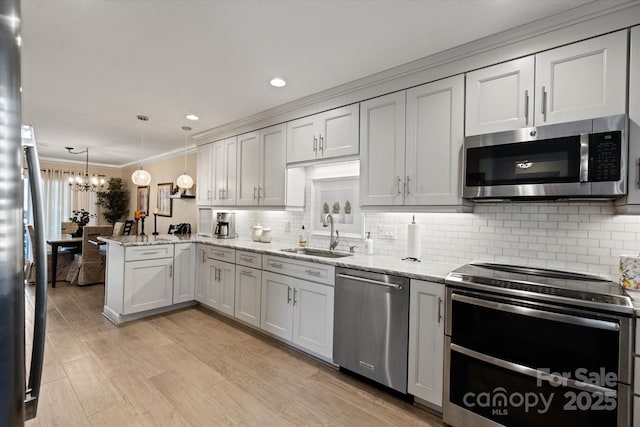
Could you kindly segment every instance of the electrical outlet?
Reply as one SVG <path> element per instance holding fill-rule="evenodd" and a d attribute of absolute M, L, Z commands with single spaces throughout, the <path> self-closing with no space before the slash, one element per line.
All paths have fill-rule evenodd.
<path fill-rule="evenodd" d="M 377 237 L 380 239 L 386 239 L 395 240 L 396 238 L 396 234 L 395 225 L 391 224 L 379 224 L 378 226 L 378 230 Z"/>

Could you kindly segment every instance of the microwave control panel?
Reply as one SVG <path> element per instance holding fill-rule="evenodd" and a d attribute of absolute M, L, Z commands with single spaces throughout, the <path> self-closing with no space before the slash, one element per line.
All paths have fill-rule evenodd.
<path fill-rule="evenodd" d="M 589 155 L 588 178 L 588 182 L 616 181 L 620 180 L 621 156 L 621 131 L 615 131 L 593 134 L 589 135 Z"/>

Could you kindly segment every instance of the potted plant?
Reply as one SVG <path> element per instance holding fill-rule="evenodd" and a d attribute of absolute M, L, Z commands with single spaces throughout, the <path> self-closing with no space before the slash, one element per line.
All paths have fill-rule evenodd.
<path fill-rule="evenodd" d="M 82 236 L 84 226 L 89 223 L 90 219 L 93 216 L 89 212 L 83 209 L 79 209 L 81 210 L 76 210 L 72 211 L 73 216 L 68 219 L 78 225 L 77 231 L 72 234 L 76 237 Z"/>
<path fill-rule="evenodd" d="M 323 203 L 322 212 L 321 216 L 320 217 L 320 223 L 323 223 L 324 221 L 324 216 L 330 212 L 329 206 L 327 202 Z"/>
<path fill-rule="evenodd" d="M 344 209 L 345 223 L 348 224 L 352 224 L 353 222 L 352 208 L 349 200 L 347 200 L 344 205 Z"/>
<path fill-rule="evenodd" d="M 108 223 L 113 225 L 117 222 L 127 218 L 129 211 L 129 204 L 130 198 L 129 191 L 126 187 L 122 179 L 122 178 L 113 177 L 109 179 L 106 190 L 97 192 L 97 205 L 104 209 L 102 213 Z"/>
<path fill-rule="evenodd" d="M 339 202 L 335 202 L 332 207 L 332 214 L 336 223 L 343 223 L 344 219 L 342 214 L 340 214 L 340 204 Z"/>

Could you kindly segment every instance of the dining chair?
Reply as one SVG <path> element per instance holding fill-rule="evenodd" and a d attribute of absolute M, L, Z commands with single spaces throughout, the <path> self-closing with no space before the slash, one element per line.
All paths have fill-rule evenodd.
<path fill-rule="evenodd" d="M 124 235 L 129 235 L 131 234 L 134 223 L 135 223 L 134 220 L 126 220 L 124 224 L 123 236 Z"/>
<path fill-rule="evenodd" d="M 120 236 L 124 235 L 125 223 L 123 222 L 117 222 L 114 224 L 112 236 Z"/>
<path fill-rule="evenodd" d="M 87 285 L 91 284 L 104 283 L 105 277 L 105 257 L 101 254 L 99 246 L 89 242 L 89 240 L 96 241 L 98 236 L 111 236 L 113 232 L 113 226 L 84 226 L 82 245 L 82 253 L 75 255 L 74 263 L 77 263 L 77 270 L 70 282 L 79 286 Z"/>
<path fill-rule="evenodd" d="M 76 232 L 78 228 L 78 224 L 74 222 L 70 221 L 62 221 L 61 224 L 61 234 L 63 235 L 68 234 L 72 234 Z"/>
<path fill-rule="evenodd" d="M 63 281 L 67 280 L 67 273 L 74 260 L 74 254 L 70 252 L 59 251 L 57 261 L 56 281 Z M 27 268 L 26 275 L 27 283 L 32 284 L 36 282 L 36 271 L 37 265 L 33 262 L 29 261 L 29 268 Z M 32 225 L 27 225 L 28 235 L 28 243 L 30 246 L 30 253 L 34 254 L 35 248 L 35 232 Z M 51 282 L 51 272 L 52 258 L 49 246 L 48 248 L 47 259 L 47 280 Z"/>

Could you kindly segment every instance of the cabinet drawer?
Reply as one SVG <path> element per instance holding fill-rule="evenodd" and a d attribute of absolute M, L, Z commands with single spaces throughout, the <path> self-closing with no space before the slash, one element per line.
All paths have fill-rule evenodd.
<path fill-rule="evenodd" d="M 133 261 L 153 259 L 162 258 L 173 257 L 174 248 L 174 244 L 169 244 L 165 245 L 157 245 L 139 246 L 125 247 L 125 261 Z"/>
<path fill-rule="evenodd" d="M 217 246 L 204 246 L 205 257 L 222 261 L 233 263 L 235 263 L 235 249 L 226 248 Z"/>
<path fill-rule="evenodd" d="M 237 250 L 236 253 L 236 264 L 244 266 L 256 268 L 260 269 L 262 265 L 262 255 L 254 252 Z"/>
<path fill-rule="evenodd" d="M 635 354 L 640 355 L 640 319 L 636 319 L 635 332 Z"/>
<path fill-rule="evenodd" d="M 273 272 L 320 283 L 333 286 L 335 282 L 335 270 L 334 266 L 297 260 L 293 259 L 274 256 L 263 255 L 262 269 Z"/>

